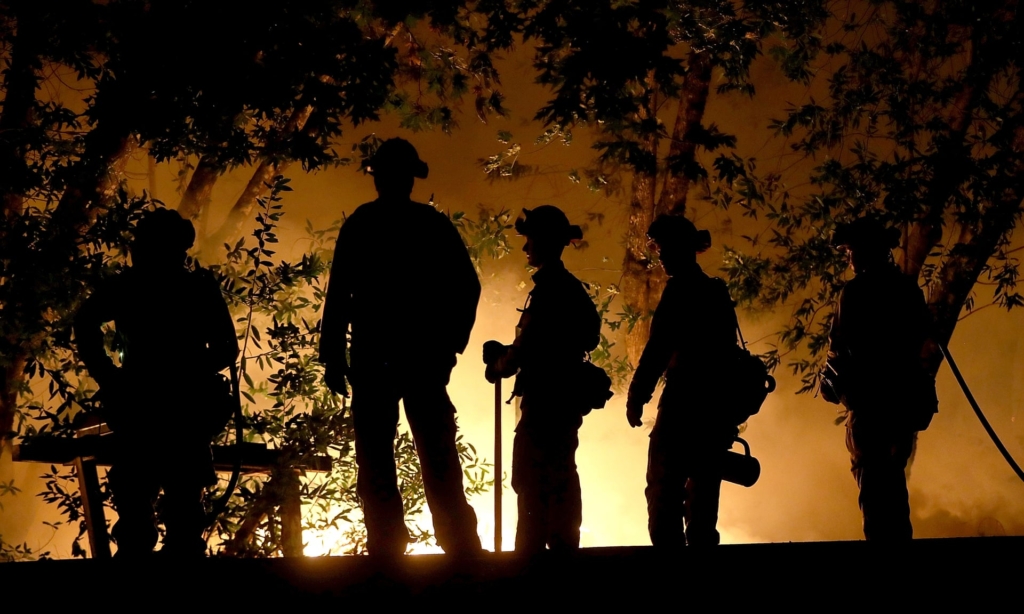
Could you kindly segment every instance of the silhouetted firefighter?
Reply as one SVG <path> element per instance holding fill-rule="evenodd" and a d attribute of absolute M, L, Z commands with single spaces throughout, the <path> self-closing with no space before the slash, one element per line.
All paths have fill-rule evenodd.
<path fill-rule="evenodd" d="M 173 210 L 161 209 L 146 213 L 135 228 L 131 249 L 132 267 L 98 286 L 79 309 L 74 327 L 79 355 L 100 387 L 103 415 L 113 432 L 115 456 L 108 478 L 119 519 L 111 531 L 120 557 L 150 554 L 158 539 L 153 505 L 161 488 L 164 493 L 162 515 L 166 530 L 162 552 L 177 556 L 203 556 L 205 517 L 202 498 L 204 488 L 216 482 L 210 448 L 211 438 L 223 428 L 231 412 L 228 381 L 218 373 L 230 366 L 237 356 L 238 347 L 233 323 L 216 280 L 206 269 L 189 270 L 185 265 L 186 252 L 196 238 L 193 226 Z M 102 325 L 113 320 L 122 351 L 119 368 L 106 352 Z"/>
<path fill-rule="evenodd" d="M 437 542 L 447 553 L 475 553 L 481 550 L 476 517 L 466 499 L 456 443 L 455 408 L 445 390 L 457 357 L 467 345 L 476 314 L 481 286 L 460 235 L 446 216 L 429 205 L 410 200 L 415 178 L 426 178 L 429 169 L 409 142 L 397 138 L 384 141 L 368 163 L 379 198 L 361 206 L 344 222 L 338 238 L 323 317 L 320 360 L 325 366 L 325 382 L 335 392 L 347 396 L 345 377 L 351 385 L 358 472 L 357 491 L 362 502 L 368 538 L 367 547 L 370 554 L 394 555 L 404 553 L 409 541 L 397 479 L 394 450 L 401 399 L 420 460 L 426 497 L 432 516 Z M 350 365 L 346 355 L 348 327 L 351 331 Z"/>
<path fill-rule="evenodd" d="M 938 406 L 933 379 L 928 376 L 921 359 L 930 320 L 923 294 L 915 281 L 902 273 L 892 260 L 891 249 L 898 245 L 899 232 L 867 217 L 836 228 L 833 244 L 847 249 L 855 277 L 843 287 L 830 332 L 829 359 L 821 390 L 826 400 L 844 405 L 848 410 L 846 443 L 852 457 L 852 471 L 860 489 L 859 503 L 863 514 L 865 538 L 872 540 L 908 540 L 913 538 L 905 470 L 916 443 L 917 432 L 927 427 Z"/>
<path fill-rule="evenodd" d="M 627 420 L 632 427 L 642 426 L 643 406 L 650 401 L 659 378 L 665 375 L 665 386 L 658 405 L 658 413 L 650 438 L 647 478 L 648 530 L 654 547 L 674 548 L 686 545 L 718 545 L 717 525 L 723 455 L 738 433 L 736 419 L 722 401 L 728 386 L 729 369 L 736 357 L 736 320 L 734 305 L 724 281 L 704 274 L 695 257 L 711 246 L 709 231 L 699 230 L 685 217 L 661 215 L 652 224 L 647 233 L 669 278 L 652 320 L 650 336 L 630 384 L 627 401 Z"/>
<path fill-rule="evenodd" d="M 582 418 L 593 406 L 587 400 L 585 355 L 599 344 L 601 320 L 582 282 L 566 270 L 561 258 L 563 250 L 574 240 L 582 239 L 581 227 L 570 224 L 564 213 L 555 206 L 545 205 L 524 212 L 515 225 L 517 232 L 527 238 L 524 247 L 529 265 L 539 269 L 533 276 L 534 284 L 518 325 L 515 341 L 509 346 L 490 340 L 484 346 L 484 362 L 488 364 L 486 375 L 489 381 L 517 375 L 513 394 L 521 397 L 522 416 L 516 428 L 513 453 L 512 486 L 518 496 L 518 522 L 515 547 L 517 552 L 530 553 L 541 551 L 547 546 L 553 550 L 570 551 L 579 547 L 582 512 L 581 492 L 575 457 Z"/>

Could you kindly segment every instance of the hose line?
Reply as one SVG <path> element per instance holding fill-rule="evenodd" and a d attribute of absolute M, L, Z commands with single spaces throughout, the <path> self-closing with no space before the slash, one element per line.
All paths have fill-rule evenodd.
<path fill-rule="evenodd" d="M 237 485 L 241 472 L 244 437 L 244 427 L 240 396 L 240 380 L 237 365 L 232 364 L 230 368 L 233 403 L 233 420 L 235 428 L 235 453 L 231 476 L 222 496 L 214 501 L 206 518 L 208 527 L 212 527 L 220 515 L 225 509 Z"/>
<path fill-rule="evenodd" d="M 970 390 L 946 345 L 939 343 L 939 347 L 943 355 L 947 361 L 957 381 L 964 393 L 973 410 L 994 443 L 1000 452 L 1019 478 L 1024 482 L 1024 470 L 1019 466 L 1005 447 L 984 415 L 981 409 Z"/>

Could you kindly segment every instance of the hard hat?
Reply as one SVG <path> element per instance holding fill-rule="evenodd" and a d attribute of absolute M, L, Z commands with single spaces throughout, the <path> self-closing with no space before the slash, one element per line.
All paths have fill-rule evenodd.
<path fill-rule="evenodd" d="M 383 142 L 366 162 L 368 172 L 372 175 L 382 174 L 395 175 L 409 175 L 413 177 L 422 179 L 428 176 L 428 165 L 420 159 L 414 146 L 403 138 L 392 138 Z"/>
<path fill-rule="evenodd" d="M 142 217 L 133 230 L 134 239 L 133 246 L 144 245 L 148 250 L 186 251 L 194 244 L 196 233 L 192 222 L 185 219 L 175 210 L 163 208 L 159 208 L 154 210 L 143 213 Z"/>
<path fill-rule="evenodd" d="M 577 225 L 571 225 L 566 215 L 558 207 L 551 205 L 542 205 L 531 210 L 524 208 L 522 215 L 515 221 L 515 230 L 520 235 L 536 238 L 549 238 L 567 245 L 573 241 L 581 240 L 583 236 L 581 227 Z"/>
<path fill-rule="evenodd" d="M 891 250 L 899 245 L 900 233 L 899 229 L 894 227 L 887 227 L 877 219 L 870 217 L 862 217 L 850 222 L 837 224 L 833 233 L 831 244 L 836 247 L 845 246 L 855 249 L 860 248 L 874 248 L 882 250 Z"/>
<path fill-rule="evenodd" d="M 698 230 L 693 223 L 682 215 L 675 215 L 661 214 L 653 221 L 647 232 L 648 238 L 663 247 L 670 244 L 680 246 L 697 253 L 702 253 L 711 247 L 711 238 L 709 230 Z"/>

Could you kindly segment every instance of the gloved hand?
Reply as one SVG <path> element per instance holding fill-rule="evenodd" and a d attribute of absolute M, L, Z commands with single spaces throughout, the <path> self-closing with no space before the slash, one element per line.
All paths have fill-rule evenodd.
<path fill-rule="evenodd" d="M 491 365 L 502 357 L 508 352 L 508 348 L 503 344 L 495 340 L 488 340 L 483 345 L 483 362 L 488 365 Z"/>
<path fill-rule="evenodd" d="M 488 364 L 485 369 L 485 378 L 488 382 L 493 384 L 502 378 L 501 374 L 497 372 L 493 364 Z"/>
<path fill-rule="evenodd" d="M 631 427 L 639 427 L 643 425 L 642 419 L 644 403 L 640 402 L 632 397 L 627 398 L 626 413 L 627 420 Z"/>
<path fill-rule="evenodd" d="M 347 398 L 349 394 L 345 378 L 347 368 L 344 363 L 340 364 L 332 362 L 326 364 L 324 378 L 325 383 L 331 391 L 342 396 Z"/>

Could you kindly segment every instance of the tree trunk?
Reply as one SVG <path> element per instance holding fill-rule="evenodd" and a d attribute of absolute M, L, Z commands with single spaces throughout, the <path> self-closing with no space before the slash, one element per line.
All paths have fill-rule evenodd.
<path fill-rule="evenodd" d="M 216 248 L 238 236 L 243 226 L 251 216 L 259 198 L 266 195 L 269 191 L 268 184 L 272 178 L 286 169 L 291 161 L 279 160 L 268 154 L 256 168 L 245 189 L 235 203 L 221 227 L 205 242 L 204 249 Z M 313 109 L 312 105 L 298 108 L 293 112 L 268 148 L 272 149 L 276 145 L 303 129 Z"/>
<path fill-rule="evenodd" d="M 20 213 L 33 180 L 25 158 L 27 152 L 25 131 L 31 127 L 34 119 L 35 91 L 39 79 L 37 71 L 39 62 L 37 44 L 40 39 L 30 11 L 24 11 L 16 17 L 16 32 L 11 41 L 10 61 L 3 75 L 3 110 L 0 116 L 0 203 L 4 215 L 13 216 Z M 24 370 L 28 354 L 23 348 L 16 345 L 0 362 L 0 453 L 2 453 L 14 431 L 20 391 L 24 378 Z"/>
<path fill-rule="evenodd" d="M 86 145 L 82 157 L 69 172 L 69 180 L 53 215 L 55 227 L 64 232 L 77 235 L 85 224 L 92 220 L 98 212 L 97 206 L 110 200 L 118 188 L 126 166 L 139 143 L 137 137 L 129 132 L 97 125 L 86 137 Z"/>
<path fill-rule="evenodd" d="M 277 175 L 287 169 L 290 163 L 286 161 L 279 162 L 267 160 L 257 166 L 246 187 L 235 203 L 221 227 L 207 239 L 202 247 L 203 251 L 212 251 L 223 244 L 231 241 L 238 236 L 246 222 L 250 219 L 259 199 L 267 195 L 270 190 L 269 183 Z"/>
<path fill-rule="evenodd" d="M 701 128 L 709 93 L 711 74 L 711 64 L 703 53 L 691 52 L 688 61 L 689 68 L 680 93 L 680 99 L 669 151 L 669 162 L 662 191 L 658 202 L 657 213 L 685 214 L 687 195 L 694 178 L 688 173 L 696 163 L 696 145 L 691 138 L 695 130 Z"/>
<path fill-rule="evenodd" d="M 266 485 L 256 499 L 249 507 L 239 527 L 225 546 L 224 552 L 226 556 L 233 557 L 239 556 L 243 552 L 262 522 L 273 509 L 273 504 L 266 492 Z"/>
<path fill-rule="evenodd" d="M 224 167 L 216 163 L 213 156 L 204 156 L 198 163 L 191 177 L 177 209 L 183 218 L 195 221 L 209 207 L 212 196 L 212 191 L 217 181 L 224 171 Z"/>
<path fill-rule="evenodd" d="M 971 35 L 970 57 L 964 79 L 964 86 L 950 106 L 951 111 L 945 119 L 949 128 L 941 147 L 933 154 L 932 175 L 923 194 L 922 216 L 908 224 L 908 239 L 905 245 L 902 266 L 904 273 L 916 279 L 920 273 L 928 256 L 942 237 L 942 226 L 946 205 L 960 185 L 970 164 L 966 163 L 971 155 L 970 149 L 965 140 L 976 109 L 989 87 L 993 74 L 986 63 L 987 53 L 983 46 L 989 41 L 983 29 L 976 28 Z"/>
<path fill-rule="evenodd" d="M 157 167 L 157 160 L 147 151 L 146 161 L 147 159 L 147 174 L 149 193 L 148 195 L 151 200 L 160 200 L 158 194 Z"/>
<path fill-rule="evenodd" d="M 711 66 L 706 55 L 691 52 L 688 61 L 689 68 L 682 87 L 669 149 L 669 162 L 661 194 L 655 200 L 656 164 L 647 172 L 636 171 L 632 182 L 629 224 L 624 262 L 622 291 L 626 306 L 641 317 L 627 334 L 626 349 L 631 364 L 637 365 L 650 333 L 650 316 L 656 308 L 668 278 L 661 267 L 651 268 L 646 233 L 652 221 L 662 213 L 684 214 L 688 192 L 694 178 L 687 174 L 696 162 L 696 145 L 690 137 L 701 126 L 709 94 Z M 642 147 L 656 159 L 658 147 L 657 135 L 653 134 L 642 141 Z M 653 95 L 644 113 L 653 118 L 657 108 L 656 100 Z"/>
<path fill-rule="evenodd" d="M 944 262 L 937 277 L 930 287 L 929 307 L 933 315 L 934 327 L 933 337 L 936 342 L 946 345 L 951 337 L 965 303 L 986 266 L 988 261 L 1005 235 L 1012 230 L 1014 219 L 1019 215 L 1022 204 L 1020 194 L 1024 193 L 1020 188 L 1012 196 L 1008 195 L 1001 203 L 994 204 L 977 227 L 963 225 L 958 240 L 962 247 L 954 250 Z M 931 374 L 936 374 L 942 361 L 942 355 L 936 346 L 927 350 L 925 359 Z"/>
<path fill-rule="evenodd" d="M 945 344 L 951 337 L 965 303 L 988 262 L 1006 236 L 1013 231 L 1024 207 L 1024 116 L 1020 107 L 1024 105 L 1024 84 L 1020 85 L 1011 106 L 1016 105 L 1019 110 L 1011 125 L 1005 127 L 1012 136 L 1008 154 L 1012 162 L 1009 172 L 996 180 L 1000 184 L 991 192 L 1001 195 L 1000 200 L 990 205 L 976 224 L 964 224 L 953 247 L 941 266 L 929 289 L 929 307 L 933 316 L 935 341 Z M 925 358 L 932 374 L 936 373 L 943 359 L 937 347 L 930 347 Z"/>
<path fill-rule="evenodd" d="M 991 203 L 977 223 L 963 225 L 929 286 L 928 304 L 933 318 L 933 340 L 925 350 L 924 360 L 930 373 L 935 376 L 944 358 L 936 343 L 947 344 L 952 335 L 963 307 L 999 243 L 1012 229 L 1019 214 L 1024 190 L 1024 169 L 1019 161 L 1024 148 L 1024 127 L 1019 113 L 1002 128 L 1012 134 L 1010 154 L 1018 159 L 1010 173 L 1003 177 L 1004 189 L 991 191 L 1002 196 L 999 202 Z M 933 173 L 924 193 L 924 211 L 921 218 L 909 224 L 902 265 L 904 272 L 916 279 L 928 256 L 942 239 L 942 226 L 947 204 L 963 181 L 971 154 L 970 145 L 965 142 L 975 111 L 988 91 L 994 77 L 991 66 L 1000 64 L 991 57 L 994 42 L 983 27 L 972 30 L 969 62 L 965 70 L 964 85 L 951 105 L 951 111 L 946 119 L 949 127 L 944 143 L 933 156 Z M 1020 109 L 1024 94 L 1018 82 L 1018 90 L 1008 107 Z"/>
<path fill-rule="evenodd" d="M 632 330 L 627 331 L 626 343 L 627 355 L 632 365 L 637 365 L 650 333 L 650 317 L 656 305 L 651 299 L 655 289 L 663 288 L 663 271 L 652 269 L 646 233 L 655 216 L 655 189 L 657 166 L 658 135 L 655 129 L 640 137 L 640 144 L 650 160 L 636 164 L 631 189 L 630 211 L 626 239 L 626 247 L 623 265 L 622 295 L 627 309 L 637 317 Z M 640 120 L 656 119 L 657 105 L 657 94 L 653 86 L 648 91 L 647 101 L 640 113 Z"/>
<path fill-rule="evenodd" d="M 31 188 L 33 178 L 25 159 L 27 149 L 25 132 L 33 123 L 35 91 L 39 78 L 37 72 L 39 61 L 37 45 L 40 37 L 31 18 L 32 11 L 25 11 L 17 16 L 17 31 L 11 42 L 11 60 L 4 74 L 3 89 L 3 111 L 0 115 L 0 205 L 6 215 L 16 214 L 21 211 L 27 191 Z"/>
<path fill-rule="evenodd" d="M 81 230 L 95 215 L 99 208 L 95 206 L 109 200 L 117 189 L 120 177 L 137 144 L 135 137 L 106 132 L 97 127 L 87 138 L 85 154 L 70 174 L 69 182 L 53 214 L 53 233 L 48 237 L 46 245 L 41 247 L 37 261 L 29 263 L 15 263 L 11 268 L 14 272 L 7 280 L 7 293 L 31 308 L 22 311 L 43 318 L 54 297 L 39 293 L 49 291 L 39 288 L 35 280 L 29 277 L 37 270 L 44 277 L 57 277 L 79 246 L 77 242 Z M 13 428 L 17 408 L 19 391 L 24 384 L 24 367 L 34 354 L 43 333 L 26 333 L 24 338 L 10 340 L 12 356 L 5 356 L 3 380 L 0 384 L 0 434 L 9 434 Z M 35 323 L 23 322 L 22 330 L 47 330 Z"/>
<path fill-rule="evenodd" d="M 23 381 L 27 355 L 19 349 L 15 355 L 5 357 L 0 383 L 0 453 L 2 453 L 9 440 L 15 433 L 14 422 L 17 415 L 18 401 L 21 386 Z"/>

